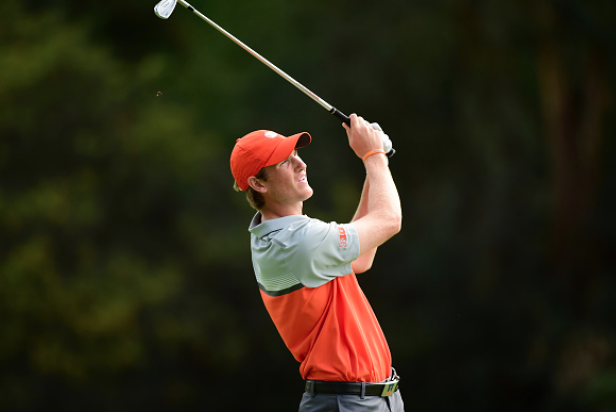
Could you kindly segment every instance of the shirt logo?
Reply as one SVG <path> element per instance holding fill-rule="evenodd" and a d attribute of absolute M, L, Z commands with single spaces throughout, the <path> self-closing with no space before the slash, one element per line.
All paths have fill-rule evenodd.
<path fill-rule="evenodd" d="M 340 238 L 339 247 L 342 248 L 346 248 L 347 246 L 347 236 L 344 227 L 340 226 L 338 227 L 339 233 L 339 240 Z"/>

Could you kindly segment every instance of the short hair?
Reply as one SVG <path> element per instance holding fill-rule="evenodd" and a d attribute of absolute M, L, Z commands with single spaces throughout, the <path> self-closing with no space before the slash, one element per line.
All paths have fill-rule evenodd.
<path fill-rule="evenodd" d="M 265 204 L 265 200 L 262 194 L 256 191 L 251 187 L 249 186 L 246 191 L 246 198 L 248 202 L 252 208 L 258 211 L 263 208 Z M 259 172 L 255 177 L 260 180 L 267 181 L 267 175 L 266 168 L 262 168 Z M 233 186 L 235 191 L 242 192 L 242 191 L 236 181 Z"/>

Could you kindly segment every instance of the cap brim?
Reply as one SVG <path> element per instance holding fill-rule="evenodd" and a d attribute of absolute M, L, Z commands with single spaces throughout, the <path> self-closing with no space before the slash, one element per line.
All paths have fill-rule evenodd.
<path fill-rule="evenodd" d="M 309 133 L 303 132 L 288 137 L 279 144 L 263 167 L 271 166 L 279 163 L 283 161 L 288 158 L 295 149 L 300 149 L 305 147 L 311 143 L 311 137 Z"/>
<path fill-rule="evenodd" d="M 307 146 L 311 143 L 311 136 L 308 132 L 303 132 L 293 136 L 299 136 L 295 146 L 295 149 L 299 149 L 303 148 Z"/>

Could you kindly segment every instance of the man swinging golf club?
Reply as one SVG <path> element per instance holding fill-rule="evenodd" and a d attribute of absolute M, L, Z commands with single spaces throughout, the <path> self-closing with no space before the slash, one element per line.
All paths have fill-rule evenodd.
<path fill-rule="evenodd" d="M 399 378 L 393 369 L 389 348 L 373 311 L 354 276 L 370 269 L 378 247 L 398 232 L 401 226 L 401 209 L 398 194 L 388 167 L 387 157 L 395 154 L 390 141 L 377 124 L 370 124 L 354 114 L 349 118 L 200 12 L 185 0 L 161 0 L 153 9 L 159 18 L 168 19 L 178 3 L 206 22 L 275 72 L 343 122 L 352 149 L 365 163 L 366 177 L 358 209 L 349 224 L 327 223 L 302 215 L 303 202 L 312 196 L 313 191 L 307 181 L 306 166 L 296 152 L 311 142 L 309 133 L 300 133 L 287 138 L 271 131 L 255 131 L 238 140 L 233 150 L 230 163 L 236 190 L 245 192 L 250 205 L 258 211 L 250 225 L 253 266 L 264 303 L 281 336 L 294 357 L 301 363 L 300 372 L 306 383 L 306 391 L 300 404 L 300 412 L 334 411 L 349 412 L 404 412 L 404 406 L 398 387 Z"/>
<path fill-rule="evenodd" d="M 401 230 L 401 208 L 398 193 L 388 166 L 384 141 L 389 139 L 360 117 L 351 114 L 350 127 L 344 124 L 350 146 L 365 165 L 366 178 L 357 210 L 350 223 L 325 222 L 302 215 L 303 202 L 312 196 L 313 191 L 308 182 L 305 164 L 297 152 L 311 143 L 311 137 L 307 132 L 285 137 L 272 131 L 254 131 L 237 140 L 231 155 L 230 163 L 236 190 L 245 192 L 249 202 L 257 211 L 250 225 L 253 267 L 264 304 L 287 347 L 300 364 L 300 375 L 307 381 L 299 412 L 333 411 L 350 412 L 404 412 L 404 406 L 398 387 L 399 378 L 393 369 L 389 347 L 376 317 L 355 276 L 371 268 L 377 248 Z"/>

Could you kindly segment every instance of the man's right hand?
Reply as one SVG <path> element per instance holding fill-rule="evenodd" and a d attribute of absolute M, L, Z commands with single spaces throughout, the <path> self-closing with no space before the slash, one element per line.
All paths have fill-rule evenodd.
<path fill-rule="evenodd" d="M 383 150 L 383 141 L 381 136 L 382 132 L 374 129 L 370 123 L 355 114 L 351 114 L 350 118 L 351 127 L 350 127 L 343 123 L 343 127 L 345 128 L 349 140 L 349 144 L 359 158 L 363 158 L 365 154 L 372 150 Z"/>

